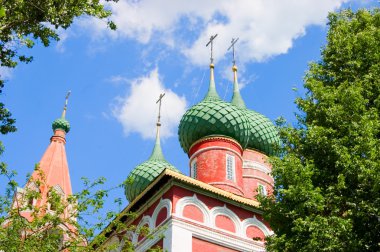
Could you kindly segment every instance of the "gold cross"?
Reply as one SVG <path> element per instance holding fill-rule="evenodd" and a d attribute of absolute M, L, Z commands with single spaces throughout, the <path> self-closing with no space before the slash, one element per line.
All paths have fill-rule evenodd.
<path fill-rule="evenodd" d="M 240 39 L 238 38 L 236 39 L 232 38 L 231 45 L 227 50 L 230 50 L 232 47 L 233 55 L 233 62 L 232 60 L 234 67 L 236 62 L 235 59 L 235 46 L 236 42 Z"/>
<path fill-rule="evenodd" d="M 211 43 L 211 53 L 210 60 L 212 65 L 213 61 L 213 41 L 217 36 L 219 34 L 216 34 L 211 36 L 209 41 L 206 45 L 207 48 Z"/>
<path fill-rule="evenodd" d="M 159 108 L 158 117 L 157 126 L 161 126 L 160 120 L 161 114 L 160 116 L 161 112 L 161 105 L 162 99 L 165 95 L 165 93 L 161 93 L 163 94 L 160 94 L 159 98 L 156 102 L 156 104 L 159 103 Z"/>
<path fill-rule="evenodd" d="M 67 107 L 68 103 L 68 99 L 71 93 L 71 91 L 68 91 L 67 96 L 66 94 L 64 108 L 62 114 L 62 118 L 65 118 Z"/>

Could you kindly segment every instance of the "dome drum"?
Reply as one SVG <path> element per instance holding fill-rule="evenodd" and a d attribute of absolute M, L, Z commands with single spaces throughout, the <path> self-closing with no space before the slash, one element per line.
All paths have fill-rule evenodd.
<path fill-rule="evenodd" d="M 196 179 L 237 195 L 243 196 L 242 161 L 243 163 L 242 154 L 242 147 L 233 139 L 220 136 L 210 136 L 197 141 L 191 148 L 189 154 L 191 154 L 190 159 L 190 175 Z"/>

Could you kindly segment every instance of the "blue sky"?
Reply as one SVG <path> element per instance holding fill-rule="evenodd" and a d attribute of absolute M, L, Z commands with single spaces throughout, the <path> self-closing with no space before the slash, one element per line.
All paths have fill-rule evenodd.
<path fill-rule="evenodd" d="M 132 169 L 149 157 L 154 143 L 155 122 L 157 114 L 156 100 L 160 92 L 166 92 L 162 107 L 163 136 L 162 143 L 166 159 L 184 173 L 188 174 L 188 158 L 179 146 L 177 128 L 180 119 L 185 110 L 201 100 L 206 93 L 208 82 L 209 48 L 204 47 L 211 34 L 219 33 L 214 45 L 216 81 L 219 94 L 229 102 L 232 92 L 231 52 L 225 52 L 233 36 L 240 38 L 236 47 L 239 82 L 243 86 L 241 93 L 248 106 L 273 120 L 281 116 L 294 123 L 295 104 L 293 99 L 303 94 L 302 79 L 310 61 L 319 60 L 321 47 L 325 44 L 327 13 L 343 7 L 371 7 L 376 5 L 376 1 L 313 0 L 297 1 L 288 0 L 206 1 L 182 1 L 154 0 L 130 1 L 121 0 L 116 4 L 109 5 L 115 14 L 111 17 L 120 28 L 116 32 L 105 30 L 105 21 L 99 21 L 89 18 L 79 18 L 69 30 L 60 31 L 62 40 L 46 49 L 39 44 L 34 48 L 25 52 L 34 56 L 32 64 L 21 64 L 14 70 L 1 69 L 0 74 L 8 79 L 2 98 L 17 120 L 18 132 L 1 137 L 6 149 L 2 158 L 10 168 L 17 170 L 20 183 L 24 182 L 26 174 L 32 171 L 47 147 L 52 134 L 51 122 L 60 116 L 67 90 L 72 90 L 66 118 L 72 123 L 66 147 L 73 188 L 75 192 L 82 188 L 81 177 L 93 179 L 103 176 L 107 178 L 107 187 L 111 187 L 124 181 Z M 124 197 L 120 190 L 113 193 L 112 197 Z"/>

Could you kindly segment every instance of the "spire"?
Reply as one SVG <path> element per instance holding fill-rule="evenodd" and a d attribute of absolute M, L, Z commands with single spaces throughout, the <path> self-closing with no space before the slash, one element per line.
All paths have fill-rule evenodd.
<path fill-rule="evenodd" d="M 237 71 L 238 69 L 236 65 L 235 54 L 235 45 L 239 38 L 235 39 L 233 38 L 231 42 L 231 46 L 226 50 L 230 50 L 232 47 L 233 61 L 232 59 L 233 67 L 232 67 L 234 78 L 234 83 L 233 96 L 231 102 L 234 105 L 240 108 L 244 108 L 245 110 L 246 106 L 245 103 L 241 96 L 238 84 L 237 75 Z"/>
<path fill-rule="evenodd" d="M 234 105 L 240 108 L 246 108 L 245 102 L 244 101 L 241 96 L 238 83 L 237 76 L 237 68 L 235 64 L 232 68 L 234 75 L 234 85 L 233 96 L 231 102 Z"/>
<path fill-rule="evenodd" d="M 65 103 L 61 117 L 63 119 L 65 119 L 67 108 L 68 103 L 68 99 L 71 93 L 70 89 L 67 94 L 65 99 Z"/>
<path fill-rule="evenodd" d="M 159 103 L 159 107 L 158 118 L 156 125 L 157 126 L 156 133 L 156 140 L 155 145 L 153 149 L 152 153 L 149 159 L 150 160 L 160 160 L 165 161 L 165 159 L 161 148 L 160 141 L 160 130 L 161 124 L 160 120 L 161 116 L 161 105 L 162 99 L 165 95 L 165 93 L 161 94 L 160 94 L 159 98 L 156 103 L 156 104 Z"/>
<path fill-rule="evenodd" d="M 218 34 L 214 34 L 216 35 L 211 36 L 209 41 L 206 45 L 207 48 L 210 44 L 210 77 L 209 88 L 207 93 L 205 97 L 205 99 L 220 99 L 220 98 L 216 90 L 214 77 L 214 73 L 213 54 L 213 42 L 215 38 L 216 38 Z"/>
<path fill-rule="evenodd" d="M 65 145 L 66 143 L 65 136 L 69 129 L 69 125 L 65 118 L 65 114 L 67 107 L 67 101 L 69 93 L 67 94 L 64 110 L 61 117 L 53 122 L 54 135 L 50 139 L 50 143 L 45 152 L 40 160 L 38 168 L 34 170 L 29 181 L 26 184 L 25 188 L 35 188 L 32 190 L 38 190 L 40 193 L 40 198 L 34 199 L 32 205 L 39 208 L 47 206 L 48 195 L 50 190 L 54 189 L 65 198 L 72 194 L 72 190 L 68 164 L 66 154 Z M 21 215 L 30 221 L 34 218 L 30 211 L 22 211 Z M 20 193 L 17 197 L 21 196 L 25 189 L 20 188 Z M 68 208 L 65 212 L 65 215 L 70 214 Z M 73 228 L 71 225 L 69 228 Z"/>
<path fill-rule="evenodd" d="M 63 132 L 68 133 L 70 130 L 70 126 L 69 122 L 65 119 L 67 108 L 68 103 L 68 99 L 71 93 L 71 91 L 68 91 L 68 92 L 65 99 L 65 103 L 61 117 L 61 118 L 56 119 L 52 124 L 52 128 L 54 133 L 58 130 L 65 131 Z M 64 133 L 63 134 L 64 136 Z"/>
<path fill-rule="evenodd" d="M 54 131 L 54 135 L 50 138 L 50 144 L 46 150 L 39 163 L 40 169 L 43 173 L 46 179 L 46 183 L 49 187 L 53 187 L 58 185 L 66 196 L 71 195 L 72 191 L 70 178 L 68 165 L 65 148 L 66 141 L 65 136 L 70 130 L 70 126 L 69 122 L 65 119 L 69 95 L 70 95 L 71 91 L 66 94 L 65 103 L 61 117 L 55 120 L 52 125 Z M 39 174 L 35 172 L 31 176 L 35 178 L 40 175 Z"/>

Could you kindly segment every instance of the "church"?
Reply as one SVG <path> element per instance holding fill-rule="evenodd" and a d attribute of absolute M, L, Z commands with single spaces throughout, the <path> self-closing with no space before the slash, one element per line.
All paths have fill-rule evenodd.
<path fill-rule="evenodd" d="M 265 251 L 265 237 L 273 234 L 272 230 L 262 217 L 262 212 L 255 197 L 259 193 L 265 196 L 272 194 L 274 183 L 271 173 L 271 167 L 267 157 L 275 154 L 275 147 L 279 142 L 277 131 L 272 122 L 265 116 L 247 108 L 240 94 L 237 73 L 238 69 L 234 62 L 232 69 L 234 86 L 232 100 L 228 102 L 222 100 L 218 94 L 215 83 L 213 58 L 211 53 L 209 88 L 202 101 L 188 109 L 182 117 L 178 129 L 178 137 L 181 147 L 188 157 L 188 175 L 183 174 L 164 157 L 165 146 L 161 146 L 160 139 L 161 115 L 159 111 L 156 127 L 156 140 L 151 154 L 146 161 L 135 167 L 129 175 L 126 174 L 125 195 L 129 203 L 119 216 L 128 216 L 127 213 L 133 212 L 135 217 L 121 217 L 125 225 L 133 225 L 137 227 L 135 232 L 126 232 L 123 237 L 112 235 L 112 231 L 106 234 L 109 238 L 103 245 L 116 244 L 121 249 L 126 240 L 131 241 L 136 251 L 146 251 L 157 247 L 170 252 L 182 252 L 201 251 L 206 252 Z M 46 175 L 47 185 L 66 197 L 72 194 L 69 171 L 65 149 L 65 137 L 71 127 L 65 117 L 66 105 L 63 115 L 52 124 L 54 133 L 48 147 L 40 162 L 40 168 Z M 147 228 L 152 234 L 146 237 L 137 231 L 142 228 Z M 162 93 L 157 102 L 159 106 L 166 101 Z M 29 202 L 34 205 L 43 204 L 44 197 L 39 201 Z M 46 194 L 45 189 L 40 189 L 42 195 Z M 26 211 L 23 216 L 30 218 Z M 32 177 L 38 175 L 33 173 Z"/>

